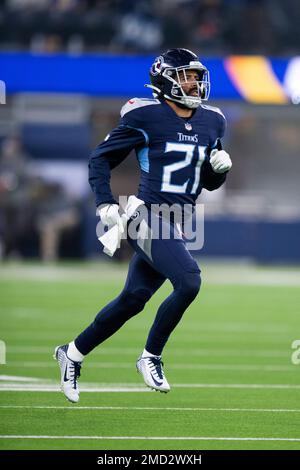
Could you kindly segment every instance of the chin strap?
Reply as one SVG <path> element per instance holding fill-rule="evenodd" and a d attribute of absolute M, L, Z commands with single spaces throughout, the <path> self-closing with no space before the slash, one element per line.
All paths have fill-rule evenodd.
<path fill-rule="evenodd" d="M 201 104 L 201 100 L 197 103 L 194 102 L 194 106 L 189 106 L 185 104 L 178 100 L 174 99 L 174 98 L 167 95 L 164 95 L 164 98 L 168 99 L 173 102 L 176 103 L 177 106 L 183 109 L 194 109 L 198 108 Z"/>
<path fill-rule="evenodd" d="M 156 87 L 150 84 L 145 84 L 144 87 L 152 89 L 154 91 L 153 94 L 154 98 L 156 98 L 163 93 L 161 91 L 158 87 Z"/>
<path fill-rule="evenodd" d="M 163 95 L 164 98 L 174 102 L 175 103 L 181 108 L 184 109 L 195 109 L 199 107 L 201 103 L 201 98 L 197 104 L 195 101 L 194 106 L 191 107 L 186 105 L 180 101 L 173 97 L 171 97 L 168 95 Z M 145 84 L 144 86 L 153 90 L 153 94 L 152 92 L 154 98 L 158 98 L 161 94 L 162 96 L 162 92 L 159 88 L 149 84 Z M 188 99 L 188 96 L 185 97 Z"/>

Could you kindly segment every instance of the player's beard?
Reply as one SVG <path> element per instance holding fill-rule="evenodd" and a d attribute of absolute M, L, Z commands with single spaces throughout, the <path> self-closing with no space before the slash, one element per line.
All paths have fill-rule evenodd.
<path fill-rule="evenodd" d="M 198 88 L 196 87 L 194 87 L 190 89 L 188 93 L 186 93 L 187 96 L 196 97 L 200 96 L 199 95 Z"/>

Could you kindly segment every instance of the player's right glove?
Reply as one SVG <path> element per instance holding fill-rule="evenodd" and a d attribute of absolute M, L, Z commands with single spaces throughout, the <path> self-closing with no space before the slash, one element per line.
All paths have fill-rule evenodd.
<path fill-rule="evenodd" d="M 101 220 L 104 225 L 109 226 L 117 225 L 121 228 L 122 227 L 123 228 L 121 217 L 119 213 L 119 208 L 118 204 L 101 204 L 101 205 L 97 207 L 96 213 L 99 217 L 100 215 Z"/>
<path fill-rule="evenodd" d="M 228 153 L 223 150 L 219 150 L 215 149 L 211 151 L 210 159 L 210 163 L 212 167 L 214 172 L 219 173 L 223 173 L 231 169 L 232 165 L 232 162 Z"/>

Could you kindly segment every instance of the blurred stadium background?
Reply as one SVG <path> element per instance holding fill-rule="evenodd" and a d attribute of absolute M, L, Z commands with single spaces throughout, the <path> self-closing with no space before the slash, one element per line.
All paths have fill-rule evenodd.
<path fill-rule="evenodd" d="M 210 70 L 212 85 L 211 103 L 222 108 L 229 121 L 225 144 L 234 159 L 234 169 L 224 188 L 211 194 L 203 194 L 201 201 L 206 203 L 206 232 L 203 256 L 242 257 L 261 262 L 300 262 L 300 237 L 299 179 L 300 71 L 298 18 L 300 14 L 297 1 L 239 0 L 153 0 L 149 1 L 61 0 L 5 0 L 0 6 L 0 79 L 6 83 L 6 105 L 0 105 L 0 247 L 1 258 L 36 258 L 44 260 L 67 258 L 91 258 L 99 253 L 95 231 L 95 215 L 93 198 L 87 182 L 87 163 L 89 152 L 117 124 L 120 106 L 132 96 L 150 96 L 143 86 L 148 80 L 148 69 L 156 54 L 169 47 L 183 46 L 196 51 Z M 138 172 L 136 160 L 132 156 L 114 172 L 113 187 L 116 194 L 131 194 L 137 186 Z M 117 256 L 127 257 L 126 244 Z"/>
<path fill-rule="evenodd" d="M 210 70 L 212 86 L 210 103 L 224 110 L 229 125 L 223 144 L 232 156 L 233 168 L 224 187 L 213 193 L 204 192 L 199 201 L 205 203 L 205 245 L 198 254 L 205 282 L 198 300 L 166 349 L 168 369 L 175 391 L 168 399 L 167 409 L 154 412 L 152 406 L 164 406 L 156 394 L 106 394 L 107 386 L 117 387 L 116 381 L 135 386 L 134 363 L 157 306 L 168 293 L 165 285 L 142 315 L 132 321 L 87 360 L 83 381 L 106 384 L 101 393 L 84 395 L 83 404 L 124 407 L 123 412 L 113 407 L 98 418 L 98 412 L 85 410 L 78 420 L 81 432 L 102 435 L 139 434 L 142 422 L 144 435 L 150 435 L 155 425 L 163 435 L 229 436 L 291 438 L 291 442 L 256 442 L 234 443 L 160 442 L 161 448 L 238 448 L 299 448 L 299 411 L 295 389 L 299 388 L 299 371 L 290 362 L 291 346 L 299 331 L 300 195 L 300 112 L 300 11 L 297 0 L 4 0 L 0 4 L 0 79 L 7 92 L 0 97 L 0 338 L 7 344 L 7 364 L 1 366 L 3 415 L 1 434 L 45 434 L 45 422 L 51 434 L 77 433 L 59 407 L 64 402 L 62 395 L 33 392 L 21 394 L 13 390 L 57 387 L 57 366 L 51 359 L 53 346 L 71 339 L 89 322 L 100 307 L 118 294 L 124 279 L 130 250 L 125 242 L 112 261 L 100 253 L 95 231 L 96 222 L 94 199 L 87 181 L 87 164 L 90 151 L 117 124 L 121 104 L 133 96 L 150 96 L 144 85 L 148 80 L 148 70 L 155 56 L 169 47 L 184 47 L 196 51 Z M 133 154 L 114 171 L 112 181 L 115 195 L 133 194 L 138 184 L 138 165 Z M 62 441 L 51 448 L 102 448 L 127 448 L 128 442 L 107 441 L 82 443 Z M 50 448 L 50 443 L 9 441 L 1 441 L 2 448 Z M 145 448 L 159 443 L 137 441 L 129 445 Z M 132 406 L 145 406 L 136 421 Z M 181 406 L 189 406 L 191 411 L 178 415 Z"/>

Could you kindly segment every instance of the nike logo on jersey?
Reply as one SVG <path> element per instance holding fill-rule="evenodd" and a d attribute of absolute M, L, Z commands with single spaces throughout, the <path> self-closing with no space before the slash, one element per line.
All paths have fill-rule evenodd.
<path fill-rule="evenodd" d="M 198 134 L 190 135 L 186 135 L 180 132 L 177 132 L 178 136 L 178 139 L 181 143 L 182 141 L 193 142 L 198 143 Z"/>

